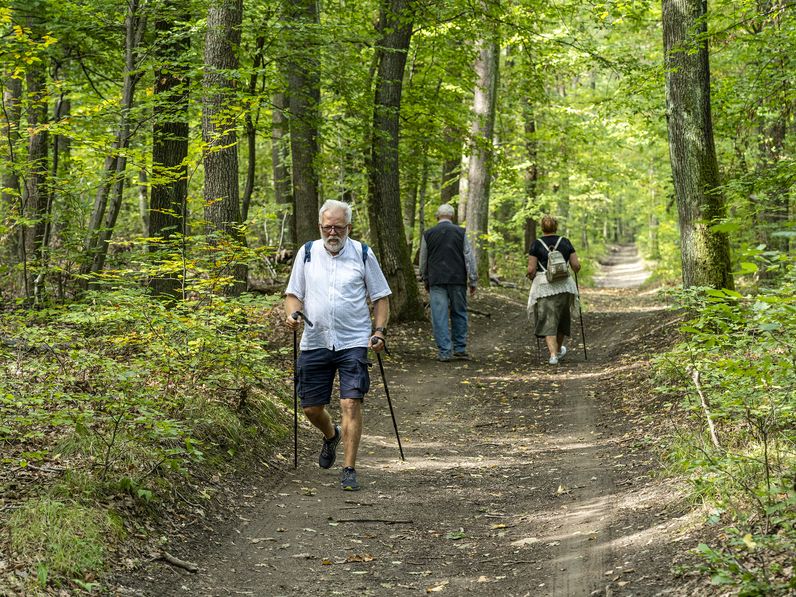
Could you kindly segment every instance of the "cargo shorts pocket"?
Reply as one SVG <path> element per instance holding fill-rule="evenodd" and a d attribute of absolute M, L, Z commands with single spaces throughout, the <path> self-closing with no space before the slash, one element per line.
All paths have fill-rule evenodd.
<path fill-rule="evenodd" d="M 363 398 L 369 390 L 370 386 L 370 380 L 369 369 L 372 365 L 367 356 L 357 355 L 352 355 L 352 358 L 346 362 L 345 366 L 340 366 L 340 377 L 341 397 L 348 398 Z"/>

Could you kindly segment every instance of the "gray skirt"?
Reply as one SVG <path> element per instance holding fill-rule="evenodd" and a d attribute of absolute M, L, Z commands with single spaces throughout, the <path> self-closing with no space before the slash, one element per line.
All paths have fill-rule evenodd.
<path fill-rule="evenodd" d="M 534 306 L 536 318 L 535 331 L 535 335 L 539 337 L 550 336 L 555 336 L 562 334 L 567 337 L 571 336 L 571 320 L 570 309 L 573 297 L 572 293 L 559 293 L 551 296 L 540 298 Z"/>

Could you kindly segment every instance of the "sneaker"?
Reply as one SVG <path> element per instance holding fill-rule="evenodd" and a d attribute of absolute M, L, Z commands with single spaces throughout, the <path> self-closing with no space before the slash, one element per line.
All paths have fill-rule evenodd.
<path fill-rule="evenodd" d="M 341 439 L 341 431 L 339 426 L 335 425 L 335 435 L 330 439 L 324 439 L 322 448 L 319 457 L 319 465 L 321 468 L 328 469 L 332 467 L 336 459 L 336 449 Z"/>
<path fill-rule="evenodd" d="M 453 357 L 444 355 L 439 355 L 436 360 L 440 362 L 449 362 L 453 359 L 451 358 Z"/>
<path fill-rule="evenodd" d="M 356 472 L 354 468 L 350 467 L 346 467 L 342 469 L 341 478 L 341 486 L 342 490 L 347 491 L 356 491 L 360 489 L 360 487 L 357 481 Z"/>
<path fill-rule="evenodd" d="M 452 355 L 454 359 L 463 360 L 471 360 L 471 359 L 470 355 L 465 351 L 461 351 L 463 352 L 456 352 Z"/>
<path fill-rule="evenodd" d="M 568 352 L 566 346 L 564 346 L 562 345 L 560 350 L 558 354 L 556 355 L 559 360 L 563 358 L 567 353 Z"/>
<path fill-rule="evenodd" d="M 557 365 L 559 362 L 559 358 L 556 356 L 551 356 L 548 361 L 550 365 Z"/>

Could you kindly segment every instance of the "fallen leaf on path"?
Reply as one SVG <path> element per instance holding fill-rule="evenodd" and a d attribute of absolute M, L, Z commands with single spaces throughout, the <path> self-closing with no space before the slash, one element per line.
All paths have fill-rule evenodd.
<path fill-rule="evenodd" d="M 352 554 L 346 557 L 346 563 L 361 562 L 369 562 L 374 560 L 374 557 L 369 554 L 366 553 L 362 554 Z"/>
<path fill-rule="evenodd" d="M 449 581 L 444 581 L 439 584 L 433 587 L 430 587 L 426 589 L 427 594 L 428 593 L 439 592 L 444 590 L 447 585 L 449 584 Z"/>
<path fill-rule="evenodd" d="M 537 543 L 540 541 L 538 538 L 533 537 L 523 538 L 524 539 L 517 540 L 511 543 L 512 546 L 521 547 Z"/>

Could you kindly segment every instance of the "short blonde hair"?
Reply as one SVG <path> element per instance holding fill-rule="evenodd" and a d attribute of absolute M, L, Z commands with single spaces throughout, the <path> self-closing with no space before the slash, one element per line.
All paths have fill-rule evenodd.
<path fill-rule="evenodd" d="M 544 233 L 555 233 L 557 230 L 558 224 L 557 220 L 553 217 L 549 215 L 544 215 L 541 219 L 541 228 Z"/>

